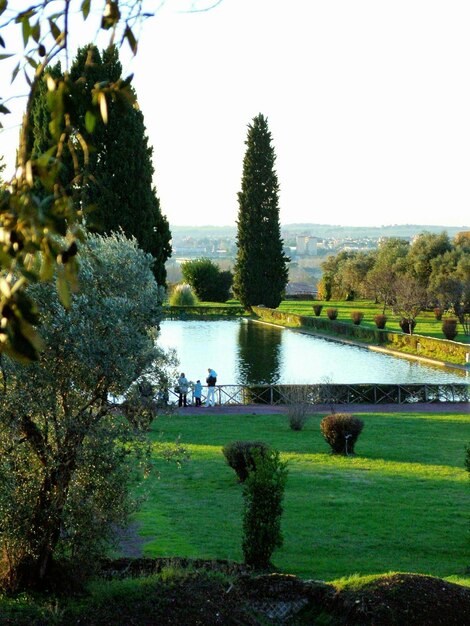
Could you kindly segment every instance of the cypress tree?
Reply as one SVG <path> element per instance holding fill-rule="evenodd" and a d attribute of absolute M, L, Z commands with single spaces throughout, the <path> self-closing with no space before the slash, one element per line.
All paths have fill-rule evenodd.
<path fill-rule="evenodd" d="M 234 291 L 242 304 L 248 308 L 261 304 L 275 309 L 280 303 L 288 280 L 287 258 L 283 252 L 283 242 L 281 237 L 279 215 L 279 185 L 274 166 L 276 158 L 266 118 L 260 113 L 248 127 L 248 131 L 246 143 L 247 147 L 244 158 L 241 190 L 238 194 L 239 209 L 238 213 L 237 252 L 234 280 Z"/>
<path fill-rule="evenodd" d="M 104 124 L 98 115 L 90 122 L 92 91 L 95 84 L 107 81 L 115 82 L 121 78 L 122 70 L 116 46 L 108 49 L 101 54 L 95 46 L 89 45 L 79 50 L 70 71 L 74 107 L 72 123 L 75 129 L 75 136 L 81 135 L 90 147 L 88 163 L 80 163 L 84 176 L 80 179 L 77 200 L 83 208 L 93 208 L 86 215 L 86 224 L 89 229 L 107 233 L 121 229 L 128 236 L 134 236 L 143 250 L 152 254 L 155 259 L 153 270 L 158 284 L 165 285 L 166 277 L 165 262 L 171 254 L 171 236 L 168 221 L 161 211 L 159 199 L 152 181 L 154 170 L 152 162 L 153 148 L 149 146 L 143 115 L 137 104 L 130 99 L 107 97 L 107 104 L 109 124 Z M 47 92 L 44 86 L 39 92 L 33 108 L 33 130 L 34 152 L 41 153 L 48 149 L 50 142 L 48 128 L 50 119 L 46 102 Z M 73 169 L 71 159 L 65 159 L 65 168 L 69 170 L 62 176 L 67 180 L 73 180 Z M 56 66 L 51 73 L 60 73 L 60 66 Z"/>

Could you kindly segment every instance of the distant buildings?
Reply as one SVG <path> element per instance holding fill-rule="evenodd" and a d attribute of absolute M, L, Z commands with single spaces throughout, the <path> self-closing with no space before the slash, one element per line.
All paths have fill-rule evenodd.
<path fill-rule="evenodd" d="M 298 256 L 316 256 L 317 252 L 318 238 L 313 236 L 309 236 L 298 235 L 296 238 L 296 252 Z"/>

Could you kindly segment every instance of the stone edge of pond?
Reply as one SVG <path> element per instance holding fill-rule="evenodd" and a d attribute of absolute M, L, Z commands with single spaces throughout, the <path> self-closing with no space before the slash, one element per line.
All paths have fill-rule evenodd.
<path fill-rule="evenodd" d="M 302 327 L 288 326 L 271 322 L 265 321 L 261 319 L 250 318 L 250 320 L 257 323 L 284 329 L 288 329 L 301 334 L 305 334 L 318 337 L 339 343 L 350 345 L 386 354 L 411 360 L 414 360 L 433 365 L 452 369 L 456 369 L 465 372 L 470 372 L 470 364 L 465 365 L 439 360 L 424 356 L 396 350 L 389 348 L 368 343 L 340 337 L 319 331 Z M 467 346 L 470 354 L 470 345 Z"/>

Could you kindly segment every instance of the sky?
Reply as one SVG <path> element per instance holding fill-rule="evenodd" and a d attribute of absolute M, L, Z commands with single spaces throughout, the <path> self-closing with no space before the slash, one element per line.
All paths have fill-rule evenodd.
<path fill-rule="evenodd" d="M 205 8 L 211 0 L 168 0 L 163 3 L 147 0 L 147 6 L 159 6 L 155 15 L 144 23 L 135 60 L 123 51 L 125 72 L 134 72 L 134 85 L 154 152 L 155 184 L 163 212 L 173 225 L 235 225 L 248 125 L 259 112 L 267 117 L 277 158 L 276 166 L 280 188 L 280 223 L 324 223 L 344 225 L 427 224 L 462 226 L 470 224 L 470 36 L 470 2 L 464 0 L 223 0 L 209 11 L 185 12 L 192 7 Z M 13 123 L 5 122 L 8 127 L 0 138 L 0 153 L 11 155 L 17 132 Z M 79 43 L 86 44 L 90 36 L 82 28 Z"/>

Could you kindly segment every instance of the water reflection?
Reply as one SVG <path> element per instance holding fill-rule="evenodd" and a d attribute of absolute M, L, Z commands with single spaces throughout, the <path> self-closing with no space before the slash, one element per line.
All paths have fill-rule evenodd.
<path fill-rule="evenodd" d="M 465 373 L 440 367 L 433 368 L 424 363 L 370 351 L 365 348 L 342 344 L 314 336 L 244 320 L 204 321 L 180 321 L 164 320 L 158 342 L 164 348 L 176 347 L 181 369 L 190 380 L 205 379 L 208 366 L 218 371 L 218 384 L 263 384 L 267 383 L 292 384 L 311 384 L 323 382 L 327 378 L 336 384 L 379 383 L 407 384 L 412 383 L 442 383 L 465 382 Z"/>
<path fill-rule="evenodd" d="M 283 334 L 277 328 L 245 322 L 240 324 L 238 334 L 238 379 L 241 384 L 274 384 L 279 382 L 281 367 L 281 347 Z"/>

